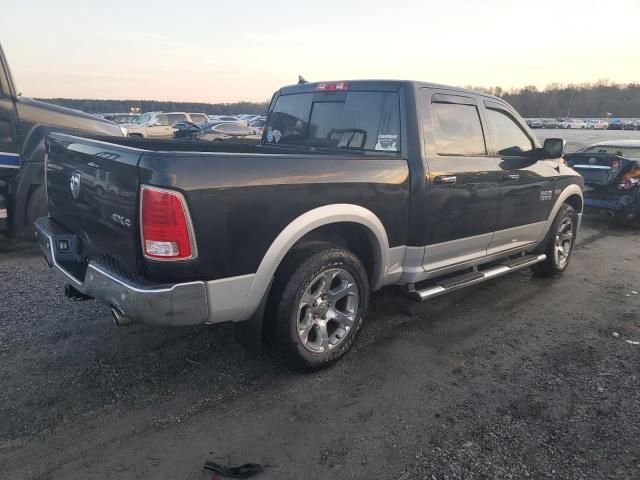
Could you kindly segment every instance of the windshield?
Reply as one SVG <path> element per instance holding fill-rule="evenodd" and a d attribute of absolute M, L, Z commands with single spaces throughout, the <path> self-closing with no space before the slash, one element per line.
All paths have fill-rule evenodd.
<path fill-rule="evenodd" d="M 636 160 L 640 160 L 640 147 L 625 147 L 609 145 L 603 146 L 602 145 L 598 146 L 596 145 L 586 149 L 585 152 L 604 153 L 615 155 L 626 158 Z"/>
<path fill-rule="evenodd" d="M 396 92 L 368 92 L 350 91 L 345 94 L 319 95 L 312 93 L 291 94 L 279 96 L 267 121 L 263 140 L 268 144 L 280 144 L 368 151 L 400 152 L 400 130 L 399 97 Z"/>
<path fill-rule="evenodd" d="M 134 123 L 143 124 L 148 123 L 151 119 L 151 113 L 145 113 L 142 115 L 134 121 Z"/>

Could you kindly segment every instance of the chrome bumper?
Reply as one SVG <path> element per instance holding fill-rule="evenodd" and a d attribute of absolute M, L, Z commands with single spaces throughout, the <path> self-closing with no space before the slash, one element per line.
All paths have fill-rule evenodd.
<path fill-rule="evenodd" d="M 37 240 L 48 264 L 70 285 L 83 294 L 96 299 L 116 310 L 131 322 L 155 325 L 172 326 L 191 325 L 208 323 L 209 311 L 207 291 L 205 282 L 200 281 L 166 285 L 145 285 L 124 277 L 117 272 L 94 260 L 89 261 L 83 281 L 77 278 L 63 267 L 58 260 L 56 237 L 69 238 L 70 233 L 47 217 L 42 217 L 35 222 Z"/>

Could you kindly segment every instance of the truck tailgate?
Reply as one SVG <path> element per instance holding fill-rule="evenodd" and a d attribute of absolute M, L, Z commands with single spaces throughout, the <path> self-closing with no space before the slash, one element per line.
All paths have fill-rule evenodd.
<path fill-rule="evenodd" d="M 51 219 L 79 236 L 81 258 L 99 258 L 107 255 L 131 271 L 136 271 L 136 255 L 139 245 L 137 202 L 139 180 L 138 175 L 139 150 L 88 139 L 61 134 L 50 134 L 48 138 L 49 147 L 46 167 L 48 204 Z"/>

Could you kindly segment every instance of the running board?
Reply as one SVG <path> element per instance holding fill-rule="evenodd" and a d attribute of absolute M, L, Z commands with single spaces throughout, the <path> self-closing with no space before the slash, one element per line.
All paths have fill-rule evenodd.
<path fill-rule="evenodd" d="M 470 272 L 442 280 L 437 280 L 425 289 L 416 289 L 414 285 L 409 286 L 409 295 L 414 299 L 418 301 L 423 301 L 453 291 L 480 283 L 506 274 L 545 261 L 546 257 L 545 253 L 538 255 L 527 255 L 516 257 L 507 258 L 494 263 L 485 270 L 479 270 Z"/>

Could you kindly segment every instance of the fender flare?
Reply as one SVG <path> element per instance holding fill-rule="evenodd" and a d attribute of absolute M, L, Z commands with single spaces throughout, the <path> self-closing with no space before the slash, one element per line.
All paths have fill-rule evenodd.
<path fill-rule="evenodd" d="M 571 184 L 562 190 L 557 199 L 549 215 L 543 230 L 538 240 L 537 245 L 538 245 L 545 239 L 552 224 L 560 208 L 571 195 L 578 195 L 584 206 L 583 192 L 581 187 L 576 184 Z M 577 215 L 581 216 L 580 211 Z"/>
<path fill-rule="evenodd" d="M 389 263 L 389 245 L 387 233 L 380 219 L 371 211 L 363 207 L 352 204 L 332 204 L 313 209 L 299 216 L 286 226 L 278 235 L 265 254 L 259 266 L 249 289 L 243 309 L 236 321 L 246 320 L 257 310 L 269 288 L 272 279 L 285 256 L 291 249 L 303 236 L 319 227 L 337 223 L 357 223 L 367 228 L 371 233 L 373 241 L 374 267 L 371 282 L 374 289 L 380 285 L 387 271 Z"/>

